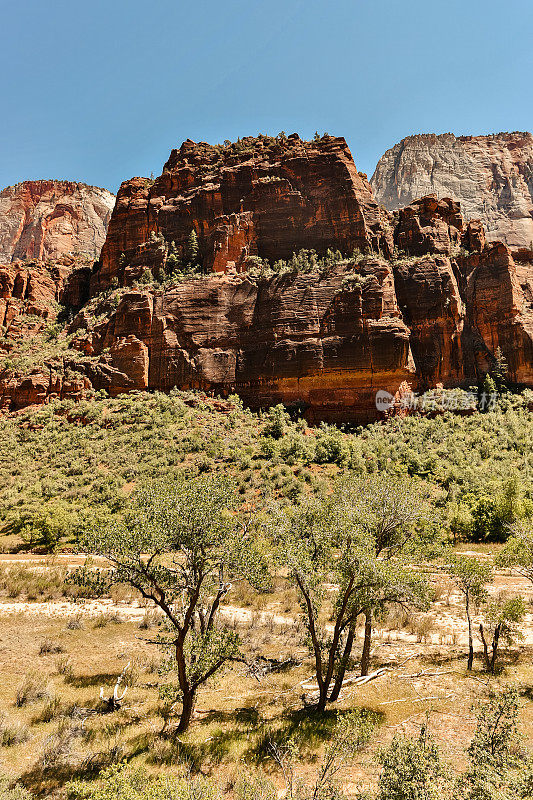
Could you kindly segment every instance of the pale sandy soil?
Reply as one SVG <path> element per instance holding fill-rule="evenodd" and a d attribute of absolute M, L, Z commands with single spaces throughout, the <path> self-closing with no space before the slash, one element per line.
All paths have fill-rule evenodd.
<path fill-rule="evenodd" d="M 461 595 L 452 585 L 447 576 L 441 572 L 427 575 L 431 582 L 441 587 L 442 598 L 433 603 L 429 614 L 432 624 L 423 641 L 414 633 L 376 626 L 381 645 L 418 644 L 420 649 L 428 645 L 451 646 L 463 646 L 467 641 L 467 627 Z M 147 612 L 147 604 L 136 600 L 118 601 L 109 598 L 85 600 L 86 599 L 65 599 L 44 601 L 0 600 L 0 615 L 17 614 L 34 615 L 44 617 L 96 617 L 103 614 L 118 614 L 122 619 L 133 622 L 140 622 Z M 506 570 L 496 572 L 493 584 L 489 588 L 490 595 L 496 596 L 501 593 L 510 594 L 521 594 L 531 605 L 531 613 L 526 614 L 523 629 L 525 645 L 533 644 L 533 585 L 525 579 Z M 227 605 L 220 610 L 222 614 L 229 622 L 242 623 L 257 621 L 260 626 L 268 625 L 283 628 L 297 624 L 294 617 L 279 612 L 275 601 L 261 611 Z M 84 563 L 85 556 L 66 553 L 54 557 L 22 554 L 0 554 L 0 565 L 22 566 L 40 572 L 55 566 L 72 569 Z M 475 630 L 477 631 L 481 617 L 474 615 Z M 484 558 L 485 554 L 473 552 L 468 555 Z"/>

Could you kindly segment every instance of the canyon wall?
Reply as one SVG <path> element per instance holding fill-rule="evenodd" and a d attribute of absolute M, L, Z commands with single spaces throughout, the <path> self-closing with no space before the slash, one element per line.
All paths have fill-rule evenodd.
<path fill-rule="evenodd" d="M 463 213 L 467 219 L 479 218 L 484 224 L 488 241 L 502 241 L 512 249 L 525 248 L 532 249 L 533 235 L 533 136 L 529 133 L 514 132 L 483 136 L 455 136 L 449 133 L 440 135 L 428 134 L 407 137 L 385 153 L 379 161 L 371 181 L 372 188 L 377 201 L 390 211 L 395 211 L 428 194 L 435 193 L 440 197 L 450 197 L 460 202 Z"/>
<path fill-rule="evenodd" d="M 105 239 L 107 228 L 115 200 L 114 195 L 104 189 L 66 181 L 42 180 L 26 181 L 0 191 L 0 264 L 16 260 L 55 260 L 66 255 L 83 256 L 93 260 L 98 258 Z"/>
<path fill-rule="evenodd" d="M 293 136 L 274 140 L 262 137 L 216 147 L 188 142 L 172 153 L 161 177 L 153 181 L 135 178 L 121 186 L 100 261 L 92 269 L 64 256 L 56 262 L 12 263 L 0 269 L 0 316 L 6 360 L 0 372 L 0 407 L 9 412 L 54 398 L 80 398 L 102 389 L 113 395 L 134 390 L 198 389 L 223 396 L 236 392 L 254 409 L 280 402 L 301 406 L 309 420 L 366 422 L 381 417 L 374 398 L 380 389 L 396 395 L 408 386 L 418 393 L 434 387 L 468 387 L 494 368 L 500 348 L 508 363 L 508 381 L 533 387 L 533 252 L 524 248 L 514 253 L 503 243 L 487 242 L 483 226 L 477 218 L 465 223 L 458 201 L 429 194 L 390 214 L 377 206 L 365 177 L 357 172 L 344 140 L 327 137 L 308 144 Z M 21 355 L 32 341 L 43 343 L 33 366 Z M 194 249 L 194 263 L 186 263 L 188 247 Z M 282 258 L 290 261 L 272 270 L 273 262 Z M 301 248 L 308 255 L 290 259 Z"/>

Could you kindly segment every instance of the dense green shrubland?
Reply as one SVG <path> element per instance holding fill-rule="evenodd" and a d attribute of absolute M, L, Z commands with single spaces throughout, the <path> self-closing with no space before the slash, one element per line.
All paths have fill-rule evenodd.
<path fill-rule="evenodd" d="M 479 541 L 505 539 L 509 525 L 532 514 L 533 419 L 528 409 L 529 395 L 503 395 L 494 410 L 462 416 L 448 412 L 433 418 L 418 416 L 396 418 L 352 431 L 325 424 L 310 429 L 302 418 L 294 420 L 281 405 L 263 414 L 254 414 L 233 399 L 233 410 L 223 414 L 198 395 L 173 391 L 169 396 L 161 393 L 134 393 L 114 399 L 101 397 L 78 403 L 63 401 L 0 419 L 0 523 L 4 533 L 13 534 L 28 544 L 52 549 L 61 540 L 73 538 L 88 515 L 119 512 L 132 487 L 156 477 L 171 477 L 186 468 L 192 475 L 218 471 L 235 477 L 241 498 L 259 504 L 269 497 L 285 497 L 295 501 L 328 485 L 339 470 L 363 476 L 383 470 L 418 477 L 429 485 L 433 504 L 439 508 L 454 538 Z"/>

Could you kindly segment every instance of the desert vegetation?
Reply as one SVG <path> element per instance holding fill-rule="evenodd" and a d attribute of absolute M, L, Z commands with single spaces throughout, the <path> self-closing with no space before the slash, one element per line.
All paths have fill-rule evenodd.
<path fill-rule="evenodd" d="M 307 425 L 297 408 L 276 407 L 256 415 L 237 400 L 174 391 L 56 402 L 2 418 L 0 600 L 2 631 L 0 744 L 2 751 L 0 798 L 27 800 L 35 795 L 74 798 L 275 798 L 462 798 L 527 798 L 531 796 L 533 593 L 530 395 L 499 391 L 492 408 L 459 415 L 437 409 L 428 414 L 392 418 L 364 428 Z"/>

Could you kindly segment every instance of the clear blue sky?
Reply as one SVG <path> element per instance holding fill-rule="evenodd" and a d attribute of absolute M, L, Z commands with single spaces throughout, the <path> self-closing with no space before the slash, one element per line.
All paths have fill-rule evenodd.
<path fill-rule="evenodd" d="M 402 137 L 419 132 L 481 133 L 533 129 L 533 0 L 328 0 L 90 0 L 0 0 L 0 119 L 0 187 L 25 179 L 49 177 L 79 180 L 116 190 L 121 181 L 134 175 L 158 175 L 171 149 L 187 137 L 213 143 L 249 134 L 294 132 L 308 138 L 317 130 L 347 137 L 358 168 L 371 174 L 380 155 Z"/>

